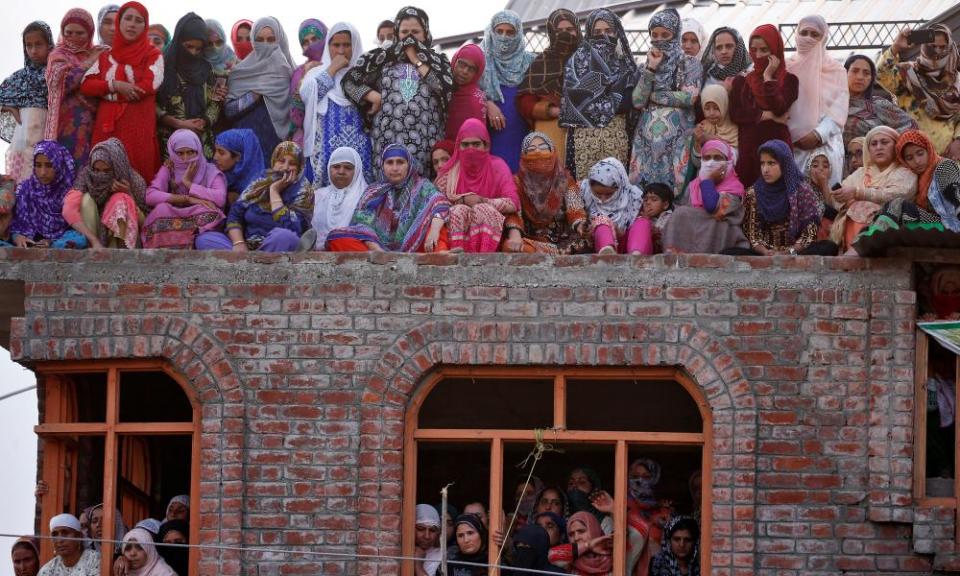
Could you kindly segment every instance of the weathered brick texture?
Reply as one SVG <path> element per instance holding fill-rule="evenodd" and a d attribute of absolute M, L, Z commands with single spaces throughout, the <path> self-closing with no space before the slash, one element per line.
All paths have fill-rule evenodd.
<path fill-rule="evenodd" d="M 0 250 L 0 278 L 26 282 L 26 317 L 13 321 L 12 355 L 21 362 L 142 357 L 163 357 L 190 380 L 203 402 L 201 529 L 203 543 L 320 547 L 330 553 L 399 554 L 405 407 L 427 371 L 440 364 L 483 365 L 683 366 L 703 390 L 713 414 L 712 475 L 712 561 L 715 575 L 924 574 L 956 564 L 953 511 L 916 507 L 912 501 L 914 326 L 915 302 L 909 261 L 791 258 L 736 259 L 701 255 L 657 258 L 433 255 L 290 255 L 151 252 L 57 252 Z M 203 574 L 396 574 L 396 564 L 263 554 L 203 551 Z"/>

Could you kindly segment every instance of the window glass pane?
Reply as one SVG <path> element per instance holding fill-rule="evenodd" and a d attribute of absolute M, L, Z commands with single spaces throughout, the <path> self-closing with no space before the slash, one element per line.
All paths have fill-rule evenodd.
<path fill-rule="evenodd" d="M 192 449 L 190 436 L 133 436 L 123 435 L 118 438 L 118 506 L 127 525 L 132 526 L 147 517 L 162 519 L 166 516 L 166 509 L 172 497 L 190 492 L 191 459 Z"/>
<path fill-rule="evenodd" d="M 553 427 L 553 379 L 494 379 L 450 378 L 442 381 L 433 388 L 421 407 L 418 424 L 420 428 L 470 429 L 474 428 L 527 429 Z"/>
<path fill-rule="evenodd" d="M 145 371 L 143 372 L 121 372 L 120 377 L 120 405 L 119 418 L 121 422 L 192 422 L 192 407 L 187 396 L 178 383 L 167 374 L 157 371 Z"/>
<path fill-rule="evenodd" d="M 103 499 L 104 453 L 105 439 L 101 436 L 81 436 L 75 439 L 61 440 L 68 449 L 63 464 L 69 468 L 63 478 L 62 485 L 67 493 L 75 493 L 76 499 L 64 499 L 65 507 L 68 501 L 75 504 L 73 508 L 63 511 L 75 514 L 101 503 Z M 71 469 L 75 470 L 75 474 L 71 474 Z"/>
<path fill-rule="evenodd" d="M 490 460 L 490 444 L 485 442 L 462 443 L 458 442 L 421 442 L 417 442 L 417 503 L 425 503 L 440 508 L 442 488 L 453 482 L 448 491 L 448 503 L 453 505 L 461 514 L 469 504 L 479 502 L 487 509 L 489 494 Z M 453 533 L 448 531 L 448 537 L 452 541 Z"/>
<path fill-rule="evenodd" d="M 680 384 L 672 380 L 624 380 L 569 378 L 567 382 L 567 427 L 571 430 L 675 432 L 702 433 L 702 419 L 695 401 Z"/>
<path fill-rule="evenodd" d="M 956 362 L 957 356 L 937 343 L 933 338 L 928 338 L 926 425 L 926 497 L 954 497 L 955 456 L 955 412 L 953 399 L 956 399 Z"/>
<path fill-rule="evenodd" d="M 106 422 L 106 395 L 107 373 L 81 373 L 61 376 L 63 394 L 61 398 L 61 409 L 64 415 L 64 422 L 97 423 Z"/>

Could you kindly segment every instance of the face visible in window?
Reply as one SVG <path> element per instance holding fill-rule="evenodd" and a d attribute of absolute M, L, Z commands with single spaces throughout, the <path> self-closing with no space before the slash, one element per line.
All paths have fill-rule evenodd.
<path fill-rule="evenodd" d="M 172 502 L 168 507 L 166 520 L 187 520 L 188 516 L 189 508 L 180 502 Z"/>
<path fill-rule="evenodd" d="M 187 40 L 181 43 L 182 48 L 189 53 L 194 56 L 199 56 L 203 50 L 205 46 L 203 40 L 194 39 L 190 39 L 192 40 Z"/>
<path fill-rule="evenodd" d="M 170 530 L 164 535 L 163 542 L 165 544 L 187 544 L 188 540 L 186 535 L 177 530 Z"/>
<path fill-rule="evenodd" d="M 753 58 L 758 60 L 769 57 L 771 55 L 771 51 L 768 45 L 764 39 L 759 37 L 753 37 L 750 41 L 750 51 Z"/>
<path fill-rule="evenodd" d="M 590 542 L 590 537 L 588 529 L 585 523 L 578 521 L 568 522 L 567 532 L 568 540 L 572 543 L 582 543 L 586 544 Z"/>
<path fill-rule="evenodd" d="M 782 173 L 781 167 L 775 156 L 766 152 L 761 152 L 760 157 L 760 164 L 761 176 L 766 184 L 772 184 L 780 180 Z"/>
<path fill-rule="evenodd" d="M 694 541 L 692 535 L 689 530 L 683 529 L 677 529 L 670 538 L 670 545 L 673 555 L 679 559 L 684 560 L 688 560 L 692 554 L 694 545 Z"/>
<path fill-rule="evenodd" d="M 282 155 L 274 161 L 272 168 L 275 172 L 290 172 L 295 173 L 299 171 L 299 161 L 295 156 L 287 155 Z"/>
<path fill-rule="evenodd" d="M 34 173 L 41 184 L 48 185 L 53 182 L 56 177 L 56 171 L 52 162 L 45 154 L 37 154 L 34 158 Z"/>
<path fill-rule="evenodd" d="M 464 523 L 456 525 L 456 534 L 457 544 L 461 552 L 468 555 L 476 553 L 480 551 L 482 544 L 480 535 L 471 525 Z"/>
<path fill-rule="evenodd" d="M 416 547 L 422 550 L 427 550 L 439 546 L 440 528 L 436 526 L 420 524 L 417 524 L 415 528 L 416 530 L 415 543 Z"/>
<path fill-rule="evenodd" d="M 665 27 L 655 26 L 650 32 L 650 37 L 653 42 L 665 42 L 671 40 L 673 37 L 673 33 Z"/>
<path fill-rule="evenodd" d="M 568 490 L 575 489 L 588 495 L 595 489 L 589 477 L 584 471 L 577 469 L 572 472 L 568 479 Z M 591 181 L 591 188 L 595 196 L 602 201 L 608 199 L 618 189 L 615 187 L 604 186 Z M 595 186 L 602 188 L 601 193 L 606 194 L 602 199 L 598 194 L 598 190 Z"/>
<path fill-rule="evenodd" d="M 384 175 L 391 184 L 400 184 L 406 179 L 409 169 L 409 163 L 405 158 L 399 157 L 393 157 L 384 161 L 383 166 Z"/>
<path fill-rule="evenodd" d="M 248 25 L 241 25 L 237 30 L 237 42 L 250 42 L 251 29 Z"/>
<path fill-rule="evenodd" d="M 127 542 L 123 547 L 123 554 L 128 563 L 128 567 L 133 570 L 137 570 L 145 566 L 148 558 L 147 554 L 140 545 L 136 543 L 136 541 Z"/>
<path fill-rule="evenodd" d="M 714 41 L 714 58 L 717 63 L 724 66 L 729 65 L 732 61 L 734 57 L 736 49 L 736 42 L 732 34 L 724 32 L 717 35 Z"/>
<path fill-rule="evenodd" d="M 700 41 L 697 35 L 693 32 L 685 32 L 681 38 L 681 44 L 684 54 L 696 57 L 700 51 Z"/>
<path fill-rule="evenodd" d="M 93 538 L 98 539 L 102 537 L 103 529 L 103 508 L 101 507 L 93 510 L 90 514 L 90 533 Z"/>
<path fill-rule="evenodd" d="M 146 27 L 146 21 L 143 15 L 137 10 L 133 8 L 128 8 L 123 14 L 120 21 L 119 31 L 125 40 L 132 41 L 139 37 L 143 32 Z"/>
<path fill-rule="evenodd" d="M 330 176 L 331 184 L 338 189 L 344 189 L 348 187 L 352 181 L 355 173 L 355 166 L 350 162 L 341 162 L 333 165 L 330 168 Z"/>
<path fill-rule="evenodd" d="M 434 173 L 438 173 L 440 169 L 450 158 L 450 154 L 445 150 L 441 149 L 433 150 L 431 157 L 431 161 Z"/>
<path fill-rule="evenodd" d="M 27 545 L 21 544 L 12 550 L 12 560 L 15 576 L 36 576 L 40 567 L 36 553 Z"/>
<path fill-rule="evenodd" d="M 472 83 L 476 78 L 479 69 L 478 65 L 465 58 L 459 58 L 456 63 L 453 70 L 454 79 L 458 86 L 463 86 Z"/>
<path fill-rule="evenodd" d="M 255 40 L 256 42 L 273 44 L 277 42 L 276 34 L 271 27 L 264 26 L 256 35 Z"/>
<path fill-rule="evenodd" d="M 652 478 L 652 474 L 648 468 L 643 463 L 639 462 L 635 462 L 630 468 L 629 473 L 629 479 L 638 479 L 649 480 Z"/>
<path fill-rule="evenodd" d="M 546 530 L 550 538 L 550 547 L 555 546 L 561 543 L 561 536 L 559 528 L 551 518 L 547 516 L 543 516 L 536 519 L 537 524 Z"/>
<path fill-rule="evenodd" d="M 241 155 L 233 152 L 219 145 L 215 146 L 214 161 L 219 170 L 226 173 L 233 169 L 235 165 L 239 162 Z"/>
<path fill-rule="evenodd" d="M 905 164 L 910 170 L 919 175 L 925 171 L 929 163 L 930 158 L 925 148 L 914 144 L 907 144 L 903 149 L 902 157 Z"/>
<path fill-rule="evenodd" d="M 100 36 L 105 44 L 112 45 L 116 32 L 115 21 L 117 14 L 116 12 L 110 12 L 105 14 L 99 25 Z"/>
<path fill-rule="evenodd" d="M 70 528 L 64 527 L 58 527 L 51 532 L 54 550 L 57 556 L 65 560 L 73 560 L 78 558 L 82 552 L 82 534 Z"/>
<path fill-rule="evenodd" d="M 408 37 L 412 36 L 420 42 L 425 44 L 426 38 L 426 33 L 418 18 L 413 17 L 409 17 L 401 20 L 399 28 L 399 41 L 403 41 Z"/>
<path fill-rule="evenodd" d="M 722 120 L 722 116 L 721 111 L 716 102 L 709 101 L 711 102 L 703 102 L 703 108 L 704 118 L 708 121 L 714 124 L 719 124 Z"/>
<path fill-rule="evenodd" d="M 24 48 L 28 57 L 32 63 L 39 65 L 46 64 L 50 48 L 45 35 L 42 31 L 31 31 L 24 36 Z"/>
<path fill-rule="evenodd" d="M 548 512 L 552 512 L 560 516 L 564 516 L 564 501 L 559 491 L 551 488 L 542 492 L 536 506 L 536 513 Z"/>
<path fill-rule="evenodd" d="M 331 58 L 338 56 L 343 56 L 348 62 L 352 57 L 353 52 L 351 34 L 348 32 L 339 32 L 331 37 L 328 44 L 328 49 L 331 55 Z"/>
<path fill-rule="evenodd" d="M 473 514 L 479 517 L 484 526 L 488 526 L 488 517 L 486 508 L 481 502 L 474 502 L 465 506 L 463 513 L 466 514 Z"/>

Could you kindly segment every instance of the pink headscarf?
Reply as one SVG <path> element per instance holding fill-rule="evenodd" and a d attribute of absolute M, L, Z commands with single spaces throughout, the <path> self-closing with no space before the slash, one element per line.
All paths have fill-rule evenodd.
<path fill-rule="evenodd" d="M 589 551 L 576 558 L 573 563 L 574 573 L 590 575 L 605 575 L 610 573 L 613 567 L 612 556 L 608 554 L 599 554 Z M 589 539 L 597 538 L 604 535 L 600 523 L 594 515 L 586 511 L 581 511 L 572 515 L 567 521 L 568 536 L 575 523 L 582 523 L 586 527 Z"/>
<path fill-rule="evenodd" d="M 790 108 L 788 123 L 792 140 L 796 141 L 807 135 L 815 128 L 824 116 L 830 117 L 838 126 L 843 127 L 848 120 L 849 94 L 847 72 L 843 65 L 827 53 L 826 46 L 829 35 L 829 29 L 825 20 L 819 15 L 810 15 L 801 19 L 797 29 L 797 54 L 789 58 L 786 63 L 787 71 L 797 76 L 799 83 L 799 96 Z M 822 35 L 819 41 L 799 34 L 806 29 L 814 29 Z"/>
<path fill-rule="evenodd" d="M 517 210 L 521 207 L 512 173 L 504 160 L 489 153 L 490 135 L 485 125 L 478 119 L 472 118 L 465 121 L 458 133 L 454 153 L 448 162 L 440 169 L 437 180 L 447 179 L 446 193 L 451 202 L 468 193 L 474 193 L 486 198 L 506 198 L 512 202 Z M 482 150 L 473 148 L 461 149 L 461 142 L 467 138 L 479 138 L 487 144 L 487 150 Z"/>
<path fill-rule="evenodd" d="M 66 77 L 72 68 L 81 66 L 94 48 L 93 41 L 93 36 L 95 29 L 93 18 L 86 10 L 79 8 L 73 8 L 68 11 L 62 19 L 57 45 L 49 55 L 45 75 L 48 86 L 48 110 L 44 133 L 44 140 L 57 140 L 58 136 L 59 118 L 60 107 L 66 96 Z M 83 27 L 87 33 L 86 41 L 80 42 L 72 39 L 68 40 L 64 35 L 64 28 L 70 24 L 77 24 Z"/>
<path fill-rule="evenodd" d="M 169 138 L 167 144 L 168 156 L 174 167 L 171 182 L 180 183 L 192 162 L 198 162 L 198 167 L 191 181 L 207 188 L 220 171 L 205 159 L 201 142 L 196 133 L 188 129 L 178 129 Z M 190 162 L 181 160 L 175 151 L 188 148 L 197 152 L 196 159 Z"/>
<path fill-rule="evenodd" d="M 467 119 L 473 118 L 485 120 L 485 105 L 486 99 L 483 91 L 479 86 L 479 82 L 483 75 L 486 63 L 485 55 L 482 48 L 475 44 L 467 44 L 456 52 L 451 61 L 451 70 L 461 58 L 477 65 L 477 72 L 473 82 L 463 86 L 457 86 L 448 108 L 448 118 L 446 126 L 446 138 L 452 140 L 456 139 L 459 129 Z"/>
<path fill-rule="evenodd" d="M 136 528 L 124 534 L 123 541 L 123 549 L 126 549 L 128 544 L 138 544 L 148 556 L 143 566 L 135 570 L 129 568 L 126 572 L 127 576 L 178 576 L 175 572 L 158 553 L 151 534 L 146 530 L 142 528 Z"/>
<path fill-rule="evenodd" d="M 718 192 L 740 196 L 744 195 L 745 190 L 734 169 L 734 150 L 729 144 L 722 140 L 714 139 L 706 142 L 701 149 L 701 155 L 705 155 L 709 151 L 719 151 L 727 160 L 726 172 L 722 181 L 715 186 Z M 703 207 L 701 187 L 701 180 L 699 176 L 688 185 L 688 192 L 691 205 L 695 207 Z"/>

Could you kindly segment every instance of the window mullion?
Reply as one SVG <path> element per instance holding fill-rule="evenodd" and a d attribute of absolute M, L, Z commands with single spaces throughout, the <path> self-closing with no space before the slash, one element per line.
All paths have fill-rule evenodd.
<path fill-rule="evenodd" d="M 564 430 L 567 428 L 566 399 L 566 376 L 562 373 L 558 373 L 555 378 L 554 385 L 554 428 L 558 430 Z"/>
<path fill-rule="evenodd" d="M 616 446 L 615 462 L 614 503 L 613 521 L 614 525 L 614 545 L 613 549 L 614 561 L 613 576 L 626 576 L 627 534 L 626 530 L 627 506 L 626 498 L 627 484 L 627 443 L 623 440 L 618 440 Z"/>
<path fill-rule="evenodd" d="M 498 576 L 498 569 L 494 567 L 497 563 L 499 549 L 493 542 L 493 534 L 503 530 L 501 510 L 503 510 L 502 499 L 503 473 L 503 439 L 494 437 L 491 442 L 490 451 L 491 455 L 488 518 L 489 525 L 488 544 L 488 563 L 492 566 L 488 572 L 488 576 Z"/>
<path fill-rule="evenodd" d="M 116 481 L 117 477 L 117 445 L 118 441 L 115 427 L 118 421 L 119 397 L 118 369 L 110 367 L 108 374 L 106 396 L 107 403 L 106 410 L 106 433 L 104 451 L 103 514 L 103 539 L 107 541 L 113 540 L 116 535 L 114 530 L 117 507 Z M 101 543 L 102 560 L 101 565 L 101 576 L 112 576 L 112 552 L 116 546 L 112 543 Z"/>

